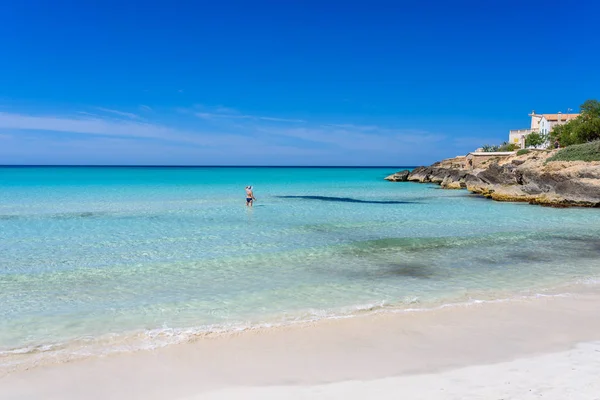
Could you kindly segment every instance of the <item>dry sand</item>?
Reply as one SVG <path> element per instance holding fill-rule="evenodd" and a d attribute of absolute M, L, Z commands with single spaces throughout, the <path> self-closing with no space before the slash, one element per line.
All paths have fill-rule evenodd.
<path fill-rule="evenodd" d="M 201 400 L 258 399 L 266 400 L 335 399 L 365 399 L 394 400 L 401 399 L 424 400 L 507 399 L 586 400 L 600 400 L 600 342 L 580 344 L 574 350 L 490 365 L 468 367 L 435 374 L 427 374 L 397 377 L 367 381 L 351 381 L 324 385 L 300 386 L 249 387 L 222 390 L 196 396 L 185 400 Z"/>
<path fill-rule="evenodd" d="M 207 339 L 157 350 L 118 355 L 41 367 L 8 375 L 0 380 L 0 399 L 115 399 L 276 399 L 366 399 L 531 399 L 600 399 L 600 288 L 588 287 L 585 291 L 569 297 L 544 297 L 535 299 L 481 304 L 465 307 L 451 307 L 425 312 L 368 315 L 349 319 L 324 321 L 310 325 L 245 332 L 238 335 Z"/>

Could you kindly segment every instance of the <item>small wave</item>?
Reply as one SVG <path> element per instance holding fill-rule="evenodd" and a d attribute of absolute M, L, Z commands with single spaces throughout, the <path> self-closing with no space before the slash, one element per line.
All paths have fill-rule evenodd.
<path fill-rule="evenodd" d="M 0 357 L 8 355 L 20 355 L 41 353 L 56 350 L 63 346 L 60 344 L 44 344 L 46 345 L 33 346 L 29 346 L 20 348 L 5 350 L 0 350 Z"/>
<path fill-rule="evenodd" d="M 13 349 L 0 350 L 0 377 L 12 372 L 37 366 L 67 362 L 93 357 L 102 357 L 118 353 L 154 350 L 176 344 L 189 343 L 205 339 L 234 335 L 249 331 L 258 331 L 312 324 L 325 320 L 346 319 L 378 314 L 397 313 L 427 312 L 449 308 L 471 307 L 485 304 L 515 302 L 551 297 L 569 297 L 570 293 L 535 293 L 531 294 L 495 299 L 468 298 L 464 301 L 436 305 L 414 306 L 422 303 L 418 297 L 407 297 L 396 303 L 384 301 L 359 305 L 334 310 L 308 309 L 305 313 L 281 317 L 271 321 L 239 323 L 183 328 L 174 328 L 166 326 L 154 329 L 120 334 L 112 334 L 94 338 L 81 338 L 68 343 L 46 344 Z"/>
<path fill-rule="evenodd" d="M 589 278 L 584 278 L 577 281 L 576 283 L 586 285 L 600 285 L 600 277 L 587 277 Z"/>

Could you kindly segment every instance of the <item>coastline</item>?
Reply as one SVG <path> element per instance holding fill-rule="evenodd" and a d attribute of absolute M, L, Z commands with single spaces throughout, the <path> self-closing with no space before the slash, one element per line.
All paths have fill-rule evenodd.
<path fill-rule="evenodd" d="M 506 202 L 525 202 L 530 204 L 562 208 L 567 207 L 600 207 L 600 161 L 553 161 L 561 150 L 539 150 L 533 149 L 525 152 L 471 153 L 467 155 L 442 160 L 431 165 L 418 167 L 412 170 L 402 170 L 383 179 L 394 182 L 403 182 L 432 183 L 440 185 L 444 189 L 465 189 L 472 193 L 497 201 Z"/>
<path fill-rule="evenodd" d="M 600 288 L 596 285 L 583 285 L 572 295 L 475 304 L 465 307 L 448 307 L 424 312 L 371 314 L 348 319 L 324 320 L 315 323 L 251 331 L 171 346 L 157 350 L 115 355 L 41 367 L 15 373 L 0 379 L 0 390 L 7 399 L 145 398 L 150 399 L 249 398 L 271 398 L 276 395 L 297 396 L 318 394 L 325 398 L 344 398 L 350 390 L 357 399 L 361 389 L 368 393 L 381 393 L 380 399 L 414 387 L 405 383 L 420 382 L 430 390 L 458 376 L 463 382 L 450 388 L 463 398 L 479 390 L 482 383 L 468 376 L 486 376 L 485 385 L 501 390 L 512 370 L 527 368 L 529 374 L 521 377 L 521 384 L 531 382 L 533 389 L 542 390 L 543 377 L 553 373 L 559 374 L 566 360 L 586 362 L 581 368 L 587 371 L 579 380 L 589 378 L 600 356 L 596 342 L 600 340 Z M 577 398 L 591 398 L 595 386 L 564 381 L 560 387 L 580 393 Z M 460 368 L 476 368 L 466 372 Z"/>
<path fill-rule="evenodd" d="M 0 351 L 0 380 L 8 375 L 39 368 L 45 368 L 67 363 L 84 362 L 91 359 L 120 356 L 140 352 L 156 351 L 175 346 L 187 345 L 205 340 L 224 339 L 247 334 L 265 334 L 272 331 L 295 329 L 301 329 L 315 325 L 349 319 L 362 319 L 384 315 L 397 315 L 417 313 L 434 313 L 445 309 L 449 310 L 481 306 L 487 304 L 516 303 L 544 298 L 560 298 L 587 291 L 597 286 L 600 291 L 600 277 L 590 277 L 548 286 L 544 285 L 525 289 L 488 292 L 484 291 L 471 291 L 460 297 L 423 303 L 416 298 L 406 298 L 402 301 L 395 303 L 384 302 L 358 305 L 328 310 L 316 310 L 283 319 L 279 318 L 256 322 L 242 322 L 232 325 L 212 325 L 192 327 L 150 329 L 109 334 L 97 337 L 83 337 L 70 341 L 40 344 L 36 346 Z"/>

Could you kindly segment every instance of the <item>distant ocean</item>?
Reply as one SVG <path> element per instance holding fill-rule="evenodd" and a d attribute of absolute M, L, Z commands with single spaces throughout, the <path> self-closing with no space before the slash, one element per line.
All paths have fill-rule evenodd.
<path fill-rule="evenodd" d="M 387 182 L 382 179 L 400 168 L 162 168 L 0 167 L 0 368 L 11 369 L 28 362 L 86 357 L 109 352 L 153 348 L 187 340 L 198 335 L 348 316 L 363 312 L 410 310 L 560 292 L 566 284 L 598 282 L 600 274 L 600 212 L 596 209 L 554 209 L 522 204 L 493 202 L 462 191 L 440 190 L 438 186 Z M 245 208 L 244 186 L 253 184 L 257 201 L 253 209 Z"/>

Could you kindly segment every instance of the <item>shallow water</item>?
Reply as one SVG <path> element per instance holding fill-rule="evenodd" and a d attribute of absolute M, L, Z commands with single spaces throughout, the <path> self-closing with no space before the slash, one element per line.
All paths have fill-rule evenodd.
<path fill-rule="evenodd" d="M 152 347 L 204 332 L 338 316 L 376 307 L 403 308 L 428 307 L 474 300 L 543 293 L 554 287 L 578 281 L 594 282 L 600 274 L 600 211 L 592 209 L 558 209 L 488 201 L 461 191 L 440 190 L 438 186 L 387 182 L 381 179 L 397 169 L 359 168 L 0 168 L 0 357 L 22 353 L 44 353 L 57 348 L 99 351 L 127 343 L 126 349 Z M 244 207 L 244 186 L 254 184 L 257 202 L 252 210 Z"/>

